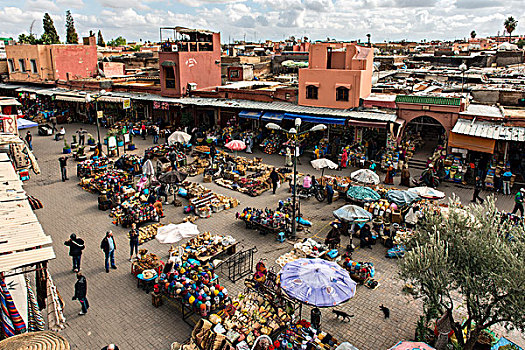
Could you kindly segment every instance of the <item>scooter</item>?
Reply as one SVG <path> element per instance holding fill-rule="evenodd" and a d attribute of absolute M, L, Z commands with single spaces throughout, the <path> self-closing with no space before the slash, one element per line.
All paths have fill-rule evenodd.
<path fill-rule="evenodd" d="M 315 184 L 308 188 L 305 188 L 301 186 L 298 186 L 297 193 L 298 197 L 302 199 L 308 199 L 313 196 L 320 202 L 323 202 L 325 199 L 324 187 L 319 184 Z"/>

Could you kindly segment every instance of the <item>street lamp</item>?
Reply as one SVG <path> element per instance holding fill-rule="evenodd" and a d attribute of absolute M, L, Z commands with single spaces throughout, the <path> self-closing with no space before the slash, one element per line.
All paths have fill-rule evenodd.
<path fill-rule="evenodd" d="M 294 127 L 287 130 L 278 125 L 274 123 L 268 123 L 266 126 L 267 129 L 276 131 L 280 131 L 286 134 L 288 138 L 292 141 L 293 153 L 294 154 L 293 161 L 293 177 L 292 196 L 293 200 L 292 213 L 292 227 L 291 238 L 294 239 L 296 238 L 296 210 L 297 176 L 297 167 L 296 169 L 298 152 L 297 142 L 300 136 L 310 132 L 323 131 L 327 129 L 327 126 L 323 124 L 318 124 L 311 128 L 305 131 L 300 132 L 300 128 L 302 121 L 299 117 L 295 119 Z"/>
<path fill-rule="evenodd" d="M 462 85 L 461 92 L 463 95 L 464 81 L 464 77 L 465 73 L 468 69 L 467 65 L 463 62 L 459 67 L 459 68 L 462 73 Z"/>
<path fill-rule="evenodd" d="M 100 133 L 98 115 L 98 99 L 106 94 L 106 90 L 101 90 L 98 94 L 94 95 L 86 94 L 85 99 L 86 103 L 91 103 L 94 99 L 95 103 L 95 109 L 96 125 L 97 129 L 98 143 L 99 151 L 101 151 Z"/>

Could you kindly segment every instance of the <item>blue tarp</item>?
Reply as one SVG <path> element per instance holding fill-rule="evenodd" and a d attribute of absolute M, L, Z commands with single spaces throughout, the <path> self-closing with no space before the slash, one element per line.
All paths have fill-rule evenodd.
<path fill-rule="evenodd" d="M 276 122 L 280 123 L 284 117 L 284 115 L 283 113 L 273 112 L 265 112 L 262 117 L 261 120 L 271 122 Z"/>
<path fill-rule="evenodd" d="M 325 117 L 319 116 L 305 115 L 286 113 L 284 115 L 284 119 L 288 119 L 293 120 L 297 118 L 301 118 L 303 122 L 318 123 L 328 124 L 335 125 L 345 125 L 346 123 L 346 118 Z"/>
<path fill-rule="evenodd" d="M 239 113 L 239 118 L 252 119 L 257 120 L 260 118 L 261 114 L 261 112 L 253 111 L 248 111 L 244 110 Z"/>
<path fill-rule="evenodd" d="M 38 126 L 38 123 L 25 119 L 21 118 L 17 119 L 17 127 L 19 130 L 22 129 L 34 127 Z"/>

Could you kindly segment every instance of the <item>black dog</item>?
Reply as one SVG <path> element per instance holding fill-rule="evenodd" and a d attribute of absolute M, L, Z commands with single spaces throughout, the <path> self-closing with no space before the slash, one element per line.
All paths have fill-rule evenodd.
<path fill-rule="evenodd" d="M 349 322 L 350 320 L 351 319 L 349 318 L 354 317 L 354 315 L 350 315 L 347 313 L 342 311 L 336 310 L 332 310 L 333 313 L 336 314 L 336 318 L 342 317 L 342 321 L 345 321 L 347 318 Z"/>
<path fill-rule="evenodd" d="M 390 316 L 390 309 L 386 307 L 381 304 L 379 307 L 382 312 L 383 312 L 385 319 L 388 319 Z"/>

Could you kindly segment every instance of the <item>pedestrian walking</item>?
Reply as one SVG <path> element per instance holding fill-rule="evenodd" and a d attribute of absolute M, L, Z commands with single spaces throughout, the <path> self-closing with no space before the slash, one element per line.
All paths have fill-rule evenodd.
<path fill-rule="evenodd" d="M 506 195 L 511 195 L 510 186 L 511 179 L 513 175 L 510 169 L 507 168 L 505 172 L 502 174 L 503 188 L 503 194 Z"/>
<path fill-rule="evenodd" d="M 158 126 L 154 125 L 152 128 L 153 144 L 158 144 L 159 134 L 159 130 Z"/>
<path fill-rule="evenodd" d="M 135 251 L 135 256 L 138 256 L 139 235 L 139 231 L 136 227 L 136 223 L 132 223 L 130 233 L 129 231 L 130 249 L 130 257 L 129 261 L 132 261 L 133 255 L 133 251 Z"/>
<path fill-rule="evenodd" d="M 109 270 L 110 264 L 112 269 L 117 269 L 116 265 L 115 264 L 114 254 L 116 249 L 116 244 L 114 240 L 114 238 L 112 234 L 112 231 L 108 231 L 105 236 L 101 243 L 100 247 L 103 251 L 105 255 L 105 265 L 106 273 L 109 273 Z"/>
<path fill-rule="evenodd" d="M 169 159 L 171 163 L 171 166 L 172 170 L 177 170 L 177 153 L 175 149 L 174 149 L 170 151 L 169 155 Z"/>
<path fill-rule="evenodd" d="M 72 272 L 76 272 L 80 271 L 80 267 L 82 252 L 85 248 L 84 241 L 76 236 L 76 234 L 72 233 L 69 240 L 65 241 L 64 244 L 69 247 L 69 254 L 72 258 Z"/>
<path fill-rule="evenodd" d="M 277 172 L 276 173 L 276 168 L 273 168 L 272 172 L 270 174 L 270 178 L 272 182 L 273 188 L 273 192 L 274 196 L 276 194 L 276 190 L 278 186 L 279 180 L 279 176 Z"/>
<path fill-rule="evenodd" d="M 77 300 L 80 302 L 81 306 L 81 310 L 78 315 L 85 315 L 87 312 L 89 308 L 89 303 L 87 297 L 87 281 L 85 277 L 83 276 L 81 272 L 77 272 L 77 281 L 75 284 L 75 293 L 72 299 L 73 300 Z"/>
<path fill-rule="evenodd" d="M 51 116 L 49 119 L 52 125 L 52 133 L 57 132 L 58 130 L 56 126 L 57 126 L 57 120 L 56 116 Z"/>
<path fill-rule="evenodd" d="M 85 145 L 85 136 L 86 132 L 81 126 L 80 128 L 77 132 L 77 133 L 79 137 L 79 145 Z"/>
<path fill-rule="evenodd" d="M 27 131 L 25 138 L 25 140 L 28 146 L 31 151 L 33 150 L 32 145 L 32 133 L 31 135 L 30 131 Z"/>
<path fill-rule="evenodd" d="M 62 180 L 64 183 L 64 181 L 68 180 L 67 175 L 67 160 L 68 160 L 67 156 L 63 156 L 59 158 L 59 162 L 61 171 Z"/>
<path fill-rule="evenodd" d="M 473 198 L 471 201 L 471 202 L 476 203 L 478 199 L 483 205 L 484 200 L 479 195 L 483 187 L 483 183 L 480 177 L 478 175 L 476 178 L 475 188 L 474 191 Z"/>
<path fill-rule="evenodd" d="M 514 200 L 515 198 L 515 204 L 512 214 L 516 214 L 519 209 L 520 212 L 520 216 L 523 216 L 524 209 L 523 205 L 525 193 L 525 188 L 521 188 L 516 194 Z"/>
<path fill-rule="evenodd" d="M 327 196 L 328 204 L 331 204 L 333 200 L 334 192 L 333 188 L 331 184 L 327 182 L 326 187 Z"/>
<path fill-rule="evenodd" d="M 146 140 L 146 128 L 145 124 L 142 124 L 141 127 L 141 133 L 143 140 Z"/>

